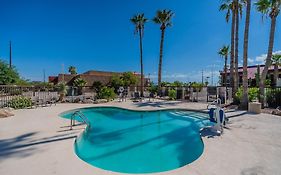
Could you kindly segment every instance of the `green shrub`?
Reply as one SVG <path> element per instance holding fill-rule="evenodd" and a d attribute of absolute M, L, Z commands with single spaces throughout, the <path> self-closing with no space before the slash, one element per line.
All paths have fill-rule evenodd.
<path fill-rule="evenodd" d="M 107 99 L 108 101 L 115 98 L 116 96 L 115 91 L 114 93 L 114 88 L 110 88 L 105 86 L 101 88 L 100 92 L 99 92 L 97 97 L 100 99 Z"/>
<path fill-rule="evenodd" d="M 278 89 L 270 89 L 272 90 L 268 90 L 266 94 L 266 99 L 269 107 L 275 108 L 279 106 L 281 106 L 281 89 L 277 90 Z"/>
<path fill-rule="evenodd" d="M 20 109 L 27 108 L 32 106 L 32 102 L 30 98 L 24 97 L 17 97 L 15 98 L 10 101 L 9 101 L 8 105 L 12 108 L 16 109 Z"/>
<path fill-rule="evenodd" d="M 248 94 L 249 102 L 253 102 L 253 101 L 258 99 L 259 91 L 259 89 L 255 87 L 253 88 L 249 88 L 248 90 Z M 242 100 L 243 93 L 243 89 L 240 87 L 236 93 L 234 98 L 234 102 L 237 104 L 240 104 Z"/>
<path fill-rule="evenodd" d="M 153 83 L 148 89 L 149 92 L 153 94 L 156 94 L 158 92 L 158 88 L 157 85 L 153 85 Z"/>
<path fill-rule="evenodd" d="M 176 90 L 172 89 L 168 91 L 168 95 L 170 100 L 175 100 L 176 98 Z"/>

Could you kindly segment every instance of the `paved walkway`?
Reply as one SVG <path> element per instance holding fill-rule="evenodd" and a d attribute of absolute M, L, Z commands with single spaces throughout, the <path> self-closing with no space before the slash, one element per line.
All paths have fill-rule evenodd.
<path fill-rule="evenodd" d="M 94 174 L 98 175 L 111 174 L 121 174 L 102 170 L 89 165 L 78 158 L 73 151 L 73 143 L 77 135 L 83 131 L 84 126 L 80 126 L 71 131 L 68 130 L 69 120 L 58 117 L 58 114 L 70 109 L 99 105 L 69 104 L 59 104 L 56 106 L 33 109 L 17 110 L 14 117 L 4 118 L 0 119 L 0 175 L 28 175 L 33 174 L 48 175 L 53 174 L 66 175 L 82 175 Z M 254 174 L 261 175 L 281 175 L 281 170 L 280 166 L 281 158 L 281 118 L 276 116 L 266 114 L 254 115 L 241 111 L 226 113 L 230 119 L 230 123 L 224 133 L 221 137 L 214 136 L 203 133 L 203 139 L 205 146 L 204 152 L 200 158 L 191 164 L 175 170 L 157 174 L 162 175 L 174 174 L 177 175 L 240 175 L 250 175 Z M 110 106 L 116 106 L 133 109 L 144 110 L 151 110 L 167 108 L 179 108 L 203 110 L 206 109 L 206 104 L 174 102 L 155 102 L 133 103 L 129 102 L 114 102 L 108 103 L 101 105 Z"/>

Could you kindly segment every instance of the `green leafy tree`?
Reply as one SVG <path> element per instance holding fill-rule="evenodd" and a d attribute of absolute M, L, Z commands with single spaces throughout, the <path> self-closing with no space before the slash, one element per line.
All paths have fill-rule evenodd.
<path fill-rule="evenodd" d="M 111 78 L 110 82 L 109 83 L 111 87 L 113 87 L 116 91 L 120 86 L 124 86 L 124 82 L 123 79 L 120 78 L 122 77 L 116 74 L 114 74 Z"/>
<path fill-rule="evenodd" d="M 180 87 L 184 86 L 184 83 L 179 81 L 175 81 L 171 84 L 173 85 L 171 86 Z"/>
<path fill-rule="evenodd" d="M 264 100 L 265 90 L 264 92 L 266 76 L 268 72 L 269 67 L 271 66 L 272 60 L 272 54 L 273 50 L 275 33 L 276 25 L 276 21 L 278 16 L 280 12 L 281 2 L 281 0 L 258 0 L 255 4 L 257 8 L 257 10 L 263 14 L 263 16 L 265 15 L 270 17 L 271 21 L 270 33 L 269 37 L 269 41 L 267 55 L 265 66 L 262 72 L 259 87 L 261 96 L 260 100 L 262 104 L 264 104 Z"/>
<path fill-rule="evenodd" d="M 124 72 L 121 77 L 122 81 L 123 79 L 124 86 L 127 86 L 136 85 L 138 81 L 137 76 L 132 73 L 133 72 Z"/>
<path fill-rule="evenodd" d="M 224 57 L 224 75 L 222 83 L 224 86 L 227 86 L 227 63 L 229 52 L 229 46 L 224 45 L 219 51 L 218 53 L 223 59 Z"/>
<path fill-rule="evenodd" d="M 174 14 L 171 10 L 158 10 L 156 14 L 156 15 L 153 20 L 155 23 L 160 25 L 161 34 L 160 47 L 159 65 L 158 68 L 158 87 L 159 95 L 161 90 L 162 70 L 162 67 L 163 53 L 164 39 L 165 35 L 165 31 L 167 27 L 171 27 L 172 25 L 172 21 L 171 21 Z"/>
<path fill-rule="evenodd" d="M 16 69 L 15 68 L 15 67 L 10 68 L 8 64 L 1 60 L 0 61 L 0 85 L 3 85 L 16 84 L 21 81 L 20 77 Z"/>
<path fill-rule="evenodd" d="M 141 97 L 143 97 L 143 95 L 144 81 L 143 83 L 144 78 L 143 61 L 143 47 L 142 43 L 144 30 L 144 27 L 145 23 L 149 20 L 145 18 L 143 12 L 142 14 L 138 14 L 134 16 L 130 19 L 133 24 L 135 25 L 135 33 L 138 34 L 139 34 L 139 38 L 140 56 L 141 72 Z"/>
<path fill-rule="evenodd" d="M 72 66 L 71 65 L 68 69 L 69 73 L 73 75 L 76 75 L 77 73 L 77 71 L 76 67 Z"/>
<path fill-rule="evenodd" d="M 94 89 L 96 93 L 99 93 L 101 89 L 103 86 L 103 85 L 100 81 L 97 81 L 93 82 L 92 88 Z"/>

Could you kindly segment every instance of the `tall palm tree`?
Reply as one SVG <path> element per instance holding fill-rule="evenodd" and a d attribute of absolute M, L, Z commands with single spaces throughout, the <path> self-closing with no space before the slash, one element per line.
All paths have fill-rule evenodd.
<path fill-rule="evenodd" d="M 281 66 L 281 54 L 274 54 L 272 57 L 272 62 L 274 65 L 274 82 L 275 86 L 277 86 L 277 82 L 279 75 L 278 66 Z"/>
<path fill-rule="evenodd" d="M 268 15 L 271 19 L 271 23 L 270 32 L 268 49 L 267 56 L 265 64 L 265 66 L 262 72 L 259 86 L 260 92 L 260 100 L 263 106 L 264 102 L 264 98 L 265 92 L 264 92 L 266 76 L 268 72 L 268 70 L 272 62 L 272 55 L 274 43 L 275 30 L 276 26 L 276 20 L 280 12 L 281 0 L 257 0 L 259 1 L 255 3 L 256 6 L 258 11 L 262 13 L 264 15 Z"/>
<path fill-rule="evenodd" d="M 248 74 L 247 70 L 248 66 L 248 42 L 249 34 L 250 20 L 251 4 L 251 0 L 247 0 L 246 3 L 246 16 L 245 25 L 244 36 L 243 53 L 243 89 L 242 106 L 245 109 L 249 108 L 248 107 Z"/>
<path fill-rule="evenodd" d="M 155 23 L 160 25 L 161 34 L 160 49 L 159 63 L 158 72 L 158 91 L 160 95 L 161 86 L 162 70 L 163 48 L 165 33 L 165 29 L 172 26 L 172 22 L 171 21 L 174 14 L 171 10 L 159 10 L 156 12 L 156 16 L 153 19 L 153 20 Z"/>
<path fill-rule="evenodd" d="M 234 5 L 233 1 L 227 0 L 225 0 L 220 6 L 219 10 L 222 11 L 226 11 L 226 14 L 225 19 L 226 17 L 226 22 L 229 22 L 231 15 L 232 20 L 231 25 L 231 43 L 230 60 L 230 85 L 233 89 L 234 85 L 234 61 L 235 51 L 234 53 L 235 45 L 234 39 L 235 33 L 235 3 Z M 233 93 L 234 96 L 234 91 L 232 91 Z"/>
<path fill-rule="evenodd" d="M 140 56 L 141 73 L 141 97 L 143 97 L 144 80 L 144 76 L 143 63 L 143 49 L 142 42 L 144 30 L 144 24 L 149 20 L 145 18 L 143 12 L 142 14 L 138 14 L 132 17 L 130 20 L 135 26 L 135 33 L 138 34 L 139 34 L 139 38 Z"/>
<path fill-rule="evenodd" d="M 73 75 L 77 74 L 77 72 L 76 67 L 72 66 L 71 65 L 68 69 L 69 73 Z"/>
<path fill-rule="evenodd" d="M 245 0 L 224 0 L 219 9 L 221 11 L 226 11 L 226 20 L 228 23 L 231 15 L 232 20 L 231 25 L 231 49 L 230 54 L 231 52 L 230 63 L 230 79 L 231 87 L 233 88 L 232 93 L 234 96 L 236 92 L 237 91 L 239 82 L 238 69 L 238 52 L 239 32 L 239 14 L 242 15 L 242 5 Z"/>
<path fill-rule="evenodd" d="M 218 53 L 223 59 L 224 57 L 224 73 L 223 82 L 222 84 L 226 86 L 227 86 L 227 63 L 229 51 L 229 46 L 224 45 L 219 51 Z"/>
<path fill-rule="evenodd" d="M 243 5 L 244 2 L 245 4 L 245 0 L 236 0 L 234 1 L 235 5 L 235 37 L 235 67 L 234 90 L 236 92 L 237 92 L 239 85 L 239 81 L 238 66 L 239 48 L 239 15 L 242 19 Z"/>

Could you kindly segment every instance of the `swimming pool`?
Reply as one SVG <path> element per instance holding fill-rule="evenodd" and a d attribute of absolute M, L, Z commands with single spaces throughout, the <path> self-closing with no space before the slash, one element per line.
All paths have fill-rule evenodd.
<path fill-rule="evenodd" d="M 201 128 L 209 123 L 207 114 L 197 112 L 181 110 L 142 111 L 134 111 L 112 107 L 97 107 L 93 108 L 87 108 L 79 110 L 90 120 L 91 127 L 86 129 L 76 140 L 74 146 L 75 152 L 80 159 L 96 167 L 107 170 L 125 173 L 150 173 L 161 172 L 175 169 L 189 164 L 199 158 L 203 151 L 204 146 L 199 133 L 200 128 Z M 62 114 L 63 118 L 69 118 L 74 111 L 70 111 Z"/>

